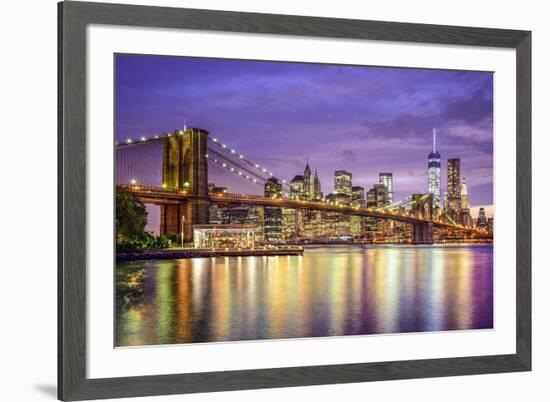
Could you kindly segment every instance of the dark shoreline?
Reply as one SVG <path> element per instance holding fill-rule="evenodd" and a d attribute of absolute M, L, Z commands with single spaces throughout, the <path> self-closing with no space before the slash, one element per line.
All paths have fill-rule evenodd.
<path fill-rule="evenodd" d="M 192 258 L 198 258 L 248 256 L 269 256 L 298 255 L 303 255 L 304 247 L 287 247 L 289 248 L 271 249 L 260 249 L 224 250 L 180 249 L 152 250 L 147 250 L 139 252 L 116 253 L 116 262 L 142 260 L 171 259 Z"/>

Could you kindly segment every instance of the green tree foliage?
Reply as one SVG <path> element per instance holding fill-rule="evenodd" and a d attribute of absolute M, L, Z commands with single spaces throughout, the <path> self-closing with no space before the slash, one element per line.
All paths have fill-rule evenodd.
<path fill-rule="evenodd" d="M 116 188 L 116 237 L 117 249 L 122 248 L 129 248 L 130 249 L 143 248 L 139 245 L 143 243 L 147 236 L 145 229 L 147 222 L 147 211 L 145 205 L 133 194 L 126 189 L 122 188 Z"/>

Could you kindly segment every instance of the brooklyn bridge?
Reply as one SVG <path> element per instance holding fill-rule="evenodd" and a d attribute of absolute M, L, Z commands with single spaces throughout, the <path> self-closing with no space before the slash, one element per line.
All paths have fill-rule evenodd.
<path fill-rule="evenodd" d="M 381 208 L 333 203 L 323 199 L 318 200 L 296 199 L 290 196 L 290 185 L 288 180 L 280 180 L 283 190 L 280 196 L 264 196 L 263 191 L 265 183 L 276 175 L 262 164 L 250 160 L 215 137 L 210 136 L 208 131 L 198 128 L 186 128 L 169 133 L 164 133 L 148 138 L 130 139 L 123 143 L 115 143 L 116 173 L 116 185 L 127 189 L 134 194 L 144 203 L 160 206 L 160 233 L 168 235 L 182 233 L 185 241 L 192 241 L 194 225 L 209 223 L 209 207 L 214 205 L 226 207 L 271 207 L 335 213 L 347 216 L 357 216 L 405 223 L 411 226 L 411 243 L 416 244 L 431 244 L 434 240 L 434 230 L 440 229 L 472 236 L 481 233 L 476 229 L 460 225 L 444 214 L 435 217 L 431 194 L 416 194 L 403 201 Z M 229 184 L 230 191 L 221 191 L 221 181 Z M 212 181 L 214 175 L 217 186 L 209 185 Z"/>

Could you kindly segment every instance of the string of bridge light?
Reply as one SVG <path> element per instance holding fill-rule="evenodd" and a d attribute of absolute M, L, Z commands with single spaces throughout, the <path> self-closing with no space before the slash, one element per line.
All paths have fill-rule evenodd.
<path fill-rule="evenodd" d="M 206 158 L 210 161 L 217 164 L 223 168 L 229 171 L 242 178 L 250 181 L 260 186 L 263 186 L 263 181 L 259 180 L 251 175 L 249 175 L 245 174 L 242 170 L 237 169 L 229 164 L 225 162 L 223 162 L 216 158 L 210 158 L 208 154 L 206 154 Z"/>
<path fill-rule="evenodd" d="M 273 172 L 268 171 L 265 167 L 260 166 L 260 164 L 251 161 L 245 158 L 243 154 L 238 152 L 234 149 L 227 146 L 226 144 L 222 143 L 215 137 L 212 138 L 208 137 L 208 139 L 226 151 L 233 155 L 240 160 L 257 169 L 267 175 L 272 177 L 274 176 Z M 288 180 L 282 180 L 282 183 L 287 186 L 289 186 Z"/>
<path fill-rule="evenodd" d="M 275 176 L 273 172 L 269 171 L 264 167 L 260 166 L 260 164 L 253 162 L 244 157 L 243 153 L 238 153 L 235 149 L 229 148 L 226 144 L 222 143 L 216 138 L 212 138 L 208 137 L 208 139 L 220 147 L 236 157 L 237 157 L 243 162 L 257 169 L 261 172 L 272 177 Z M 160 140 L 163 135 L 169 137 L 173 134 L 169 133 L 164 133 L 160 135 L 155 135 L 152 137 L 148 137 L 142 136 L 138 139 L 134 139 L 130 138 L 126 139 L 126 141 L 121 143 L 117 141 L 115 142 L 115 146 L 120 146 L 136 144 L 152 141 Z M 283 179 L 282 182 L 284 186 L 290 186 L 289 182 Z M 175 134 L 183 134 L 183 130 L 178 130 Z"/>

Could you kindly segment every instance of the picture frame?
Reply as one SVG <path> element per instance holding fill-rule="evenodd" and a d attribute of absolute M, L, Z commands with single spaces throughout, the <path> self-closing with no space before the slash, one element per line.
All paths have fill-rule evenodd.
<path fill-rule="evenodd" d="M 526 31 L 312 17 L 81 2 L 60 2 L 58 6 L 58 399 L 63 400 L 77 400 L 128 397 L 344 383 L 527 371 L 531 369 L 531 32 Z M 144 376 L 91 379 L 86 376 L 87 358 L 86 322 L 87 306 L 86 290 L 87 238 L 86 225 L 87 163 L 86 56 L 87 42 L 86 29 L 92 23 L 124 26 L 285 35 L 484 47 L 508 48 L 516 51 L 516 154 L 516 354 L 310 366 Z"/>

